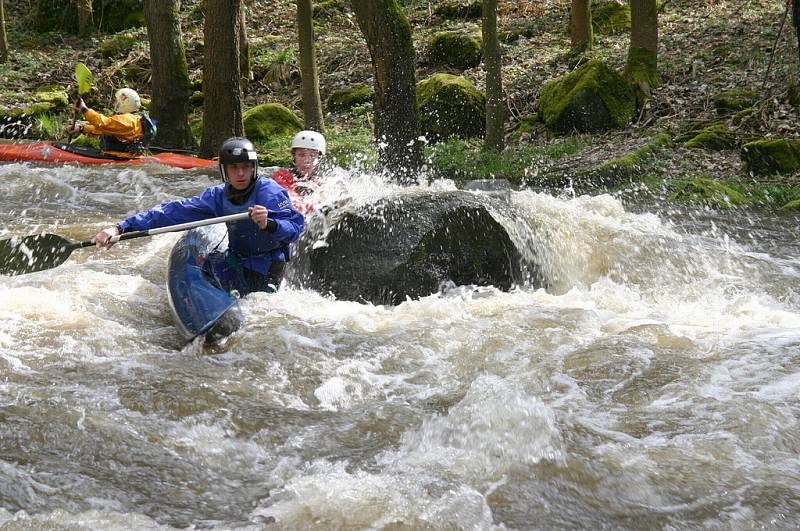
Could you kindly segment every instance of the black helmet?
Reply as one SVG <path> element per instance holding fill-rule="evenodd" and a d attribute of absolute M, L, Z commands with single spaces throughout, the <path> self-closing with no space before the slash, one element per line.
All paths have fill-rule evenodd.
<path fill-rule="evenodd" d="M 254 180 L 257 177 L 258 167 L 257 153 L 255 147 L 248 139 L 240 137 L 233 137 L 224 141 L 219 152 L 219 167 L 223 182 L 228 182 L 228 179 L 225 168 L 226 164 L 241 162 L 252 162 L 254 170 L 253 175 Z"/>

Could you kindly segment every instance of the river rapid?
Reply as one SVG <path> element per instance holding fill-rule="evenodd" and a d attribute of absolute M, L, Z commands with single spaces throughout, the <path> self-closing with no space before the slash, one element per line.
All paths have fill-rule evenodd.
<path fill-rule="evenodd" d="M 546 290 L 523 286 L 506 293 L 491 288 L 455 289 L 389 308 L 338 300 L 288 284 L 277 294 L 255 294 L 241 301 L 247 324 L 221 348 L 183 343 L 171 321 L 165 286 L 166 264 L 176 233 L 125 242 L 108 251 L 77 249 L 62 266 L 34 274 L 0 278 L 0 529 L 224 528 L 229 529 L 553 529 L 797 528 L 800 524 L 800 240 L 797 217 L 738 210 L 727 212 L 669 204 L 651 195 L 557 197 L 523 190 L 508 197 L 517 215 L 499 218 L 523 250 L 539 262 L 549 283 Z M 0 238 L 48 231 L 78 241 L 138 210 L 172 198 L 191 195 L 214 182 L 214 176 L 157 167 L 46 168 L 9 163 L 0 167 Z M 351 176 L 342 182 L 359 205 L 388 194 L 409 193 L 373 177 Z"/>

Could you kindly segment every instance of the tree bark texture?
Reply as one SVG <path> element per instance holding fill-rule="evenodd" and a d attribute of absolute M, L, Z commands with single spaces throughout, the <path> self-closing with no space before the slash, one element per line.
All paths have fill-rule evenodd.
<path fill-rule="evenodd" d="M 189 126 L 189 100 L 191 89 L 180 21 L 178 15 L 180 8 L 180 0 L 144 0 L 144 13 L 150 47 L 152 82 L 152 101 L 149 113 L 158 123 L 155 146 L 167 149 L 193 149 L 197 146 Z"/>
<path fill-rule="evenodd" d="M 93 16 L 93 11 L 92 0 L 77 0 L 78 22 L 78 32 L 80 36 L 87 36 L 92 34 L 95 30 Z"/>
<path fill-rule="evenodd" d="M 201 155 L 208 157 L 216 156 L 223 141 L 230 137 L 243 135 L 242 110 L 240 84 L 239 46 L 238 36 L 242 4 L 241 0 L 204 0 L 205 21 L 204 28 L 204 57 L 203 80 L 204 105 L 203 114 L 203 132 L 200 150 Z"/>
<path fill-rule="evenodd" d="M 5 11 L 4 4 L 4 0 L 0 0 L 0 63 L 4 63 L 8 62 L 9 56 L 9 48 L 6 31 Z"/>
<path fill-rule="evenodd" d="M 506 104 L 503 91 L 502 74 L 502 61 L 500 45 L 497 34 L 497 0 L 483 0 L 482 28 L 485 66 L 486 74 L 486 125 L 485 148 L 501 151 L 504 149 L 504 128 L 506 113 Z"/>
<path fill-rule="evenodd" d="M 421 143 L 418 139 L 419 123 L 416 97 L 415 58 L 410 26 L 396 0 L 352 0 L 352 6 L 359 26 L 365 37 L 372 61 L 375 90 L 375 136 L 378 146 L 379 161 L 387 169 L 393 172 L 398 180 L 411 179 L 421 166 L 422 160 Z"/>
<path fill-rule="evenodd" d="M 630 0 L 631 14 L 631 37 L 625 73 L 636 83 L 645 95 L 649 96 L 650 89 L 659 86 L 659 79 L 657 67 L 658 30 L 656 0 Z"/>
<path fill-rule="evenodd" d="M 593 35 L 591 13 L 591 0 L 572 0 L 571 6 L 570 29 L 572 50 L 576 52 L 583 52 L 592 48 L 593 44 Z"/>
<path fill-rule="evenodd" d="M 316 51 L 312 15 L 312 0 L 297 0 L 297 13 L 296 17 L 302 82 L 302 104 L 304 116 L 305 128 L 321 132 L 323 125 L 323 112 L 320 98 L 318 74 L 316 60 Z"/>
<path fill-rule="evenodd" d="M 240 57 L 239 59 L 240 63 L 241 87 L 243 93 L 247 93 L 249 81 L 253 80 L 253 75 L 251 67 L 249 42 L 246 19 L 246 7 L 243 3 L 240 13 L 240 17 L 238 37 Z"/>

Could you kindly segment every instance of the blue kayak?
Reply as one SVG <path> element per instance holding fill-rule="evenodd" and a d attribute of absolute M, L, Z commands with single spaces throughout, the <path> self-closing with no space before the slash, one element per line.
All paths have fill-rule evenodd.
<path fill-rule="evenodd" d="M 242 313 L 239 307 L 237 293 L 226 290 L 215 272 L 215 264 L 223 262 L 227 245 L 227 231 L 224 225 L 210 225 L 193 229 L 185 233 L 172 249 L 169 260 L 167 274 L 167 288 L 170 305 L 177 328 L 183 337 L 188 341 L 205 334 L 205 343 L 216 343 L 232 334 L 240 327 L 243 321 Z"/>

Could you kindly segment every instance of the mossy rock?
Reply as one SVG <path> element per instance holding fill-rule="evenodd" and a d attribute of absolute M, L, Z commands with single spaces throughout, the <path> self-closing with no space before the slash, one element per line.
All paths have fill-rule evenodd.
<path fill-rule="evenodd" d="M 99 26 L 99 30 L 108 33 L 114 33 L 132 28 L 144 26 L 144 14 L 141 0 L 93 0 L 92 4 L 95 21 Z M 41 33 L 52 32 L 61 32 L 78 33 L 78 16 L 76 4 L 73 0 L 37 0 L 28 20 L 34 30 Z"/>
<path fill-rule="evenodd" d="M 440 32 L 433 35 L 428 42 L 428 52 L 430 63 L 437 65 L 447 65 L 461 69 L 467 69 L 479 65 L 482 57 L 482 48 L 481 41 L 476 37 L 457 32 Z"/>
<path fill-rule="evenodd" d="M 756 110 L 751 107 L 749 107 L 738 112 L 733 116 L 731 120 L 734 125 L 739 125 L 749 116 Z"/>
<path fill-rule="evenodd" d="M 327 109 L 334 112 L 341 112 L 346 111 L 358 105 L 372 102 L 374 98 L 374 90 L 367 85 L 359 84 L 334 91 L 326 101 Z"/>
<path fill-rule="evenodd" d="M 609 1 L 592 7 L 592 24 L 594 32 L 600 34 L 619 34 L 629 32 L 631 28 L 631 13 L 629 5 L 615 0 Z"/>
<path fill-rule="evenodd" d="M 754 141 L 741 146 L 741 156 L 747 170 L 757 175 L 790 174 L 800 170 L 800 140 L 792 139 L 771 139 Z"/>
<path fill-rule="evenodd" d="M 485 132 L 485 95 L 481 92 L 465 78 L 444 73 L 440 73 L 418 83 L 416 89 L 421 132 L 431 141 L 438 141 L 453 137 L 467 138 L 483 136 Z"/>
<path fill-rule="evenodd" d="M 498 29 L 498 40 L 502 43 L 507 44 L 511 44 L 523 37 L 530 38 L 537 33 L 537 25 L 527 20 L 521 20 L 519 21 L 513 21 L 502 29 Z"/>
<path fill-rule="evenodd" d="M 245 136 L 252 141 L 265 141 L 280 137 L 289 136 L 303 129 L 303 122 L 295 113 L 280 103 L 268 103 L 255 106 L 244 113 L 243 118 Z"/>
<path fill-rule="evenodd" d="M 574 132 L 598 132 L 625 127 L 634 118 L 636 106 L 636 96 L 630 83 L 599 60 L 591 60 L 562 78 L 545 83 L 539 98 L 539 112 L 542 120 L 549 129 L 565 133 Z"/>
<path fill-rule="evenodd" d="M 108 58 L 116 57 L 127 53 L 136 47 L 142 40 L 143 36 L 135 32 L 125 32 L 114 35 L 100 43 L 98 50 L 103 57 Z"/>
<path fill-rule="evenodd" d="M 699 177 L 685 182 L 668 198 L 672 201 L 695 202 L 707 204 L 718 207 L 727 208 L 747 203 L 744 195 L 730 187 L 714 180 L 702 177 Z"/>
<path fill-rule="evenodd" d="M 712 103 L 714 107 L 720 115 L 724 115 L 734 113 L 753 106 L 758 101 L 758 95 L 754 90 L 748 89 L 733 89 L 719 93 L 712 98 Z"/>
<path fill-rule="evenodd" d="M 737 146 L 735 138 L 727 129 L 723 124 L 718 124 L 711 127 L 705 128 L 686 142 L 683 146 L 690 149 L 703 149 L 717 151 L 721 151 L 733 149 Z"/>
<path fill-rule="evenodd" d="M 779 208 L 779 210 L 784 211 L 789 211 L 800 210 L 800 199 L 796 199 L 794 200 L 789 202 L 783 205 Z"/>
<path fill-rule="evenodd" d="M 475 20 L 482 18 L 482 0 L 477 0 L 467 3 L 455 0 L 442 2 L 434 9 L 434 14 L 444 20 Z"/>
<path fill-rule="evenodd" d="M 59 86 L 51 86 L 40 87 L 34 94 L 34 100 L 38 102 L 45 102 L 54 104 L 54 109 L 63 109 L 69 106 L 69 98 L 66 92 Z"/>

